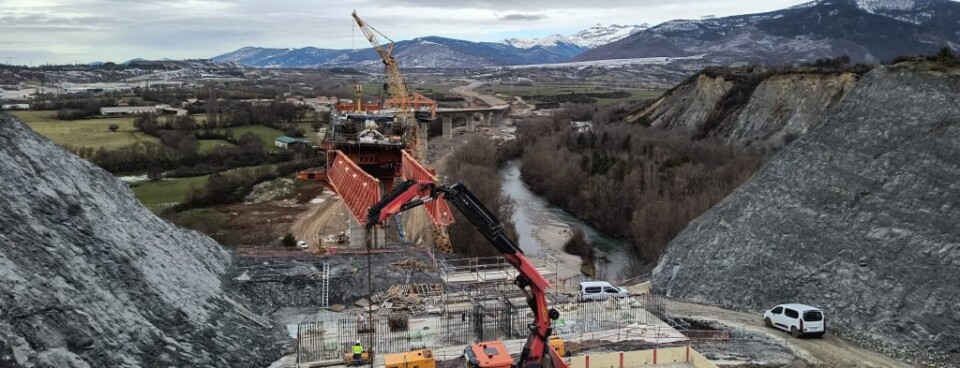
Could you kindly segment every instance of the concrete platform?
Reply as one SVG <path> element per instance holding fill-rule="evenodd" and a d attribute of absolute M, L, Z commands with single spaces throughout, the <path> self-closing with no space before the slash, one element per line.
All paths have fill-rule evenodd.
<path fill-rule="evenodd" d="M 444 283 L 452 285 L 463 284 L 487 282 L 499 282 L 510 281 L 516 278 L 518 272 L 511 267 L 498 267 L 496 268 L 483 269 L 472 271 L 461 271 L 442 273 L 441 278 Z M 552 279 L 556 275 L 555 271 L 545 267 L 536 267 L 537 271 L 541 273 L 546 279 Z"/>

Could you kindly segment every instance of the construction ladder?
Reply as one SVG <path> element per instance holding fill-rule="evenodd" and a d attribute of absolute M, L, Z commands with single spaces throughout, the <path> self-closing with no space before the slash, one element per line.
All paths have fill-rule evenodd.
<path fill-rule="evenodd" d="M 323 308 L 329 307 L 329 283 L 330 273 L 329 264 L 324 261 L 322 269 L 322 285 L 320 306 Z"/>

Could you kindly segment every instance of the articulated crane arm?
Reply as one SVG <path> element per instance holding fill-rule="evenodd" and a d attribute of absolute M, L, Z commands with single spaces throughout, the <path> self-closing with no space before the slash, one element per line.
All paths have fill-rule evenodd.
<path fill-rule="evenodd" d="M 459 183 L 451 186 L 441 185 L 431 181 L 418 181 L 410 180 L 400 184 L 388 195 L 369 209 L 367 223 L 368 232 L 377 224 L 381 223 L 391 215 L 411 209 L 433 200 L 444 199 L 460 211 L 471 223 L 503 256 L 518 272 L 515 283 L 525 294 L 529 307 L 533 310 L 534 320 L 529 326 L 530 333 L 515 367 L 520 368 L 569 368 L 548 341 L 552 332 L 551 319 L 559 317 L 559 312 L 554 309 L 547 309 L 546 290 L 549 286 L 548 280 L 525 258 L 521 249 L 505 233 L 503 225 L 464 185 Z"/>

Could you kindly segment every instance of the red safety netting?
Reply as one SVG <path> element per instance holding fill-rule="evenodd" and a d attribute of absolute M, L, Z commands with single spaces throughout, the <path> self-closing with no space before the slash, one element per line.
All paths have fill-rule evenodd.
<path fill-rule="evenodd" d="M 381 200 L 380 181 L 364 171 L 358 166 L 344 153 L 336 151 L 334 160 L 327 171 L 327 176 L 331 185 L 344 201 L 360 225 L 365 225 L 369 207 Z"/>
<path fill-rule="evenodd" d="M 437 178 L 427 170 L 406 151 L 402 151 L 402 161 L 401 174 L 405 180 L 429 181 L 438 182 Z M 447 226 L 454 222 L 453 216 L 448 205 L 443 199 L 427 202 L 424 206 L 432 221 L 439 226 Z"/>

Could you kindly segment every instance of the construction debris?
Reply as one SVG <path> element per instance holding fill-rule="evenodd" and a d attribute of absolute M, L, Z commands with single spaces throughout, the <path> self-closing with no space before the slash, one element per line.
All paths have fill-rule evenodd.
<path fill-rule="evenodd" d="M 430 265 L 427 264 L 419 260 L 412 258 L 408 258 L 402 261 L 391 263 L 390 266 L 396 269 L 413 271 L 416 272 L 421 272 L 426 271 L 431 269 Z"/>
<path fill-rule="evenodd" d="M 386 292 L 382 292 L 375 294 L 371 297 L 371 301 L 380 308 L 389 309 L 394 312 L 401 311 L 409 312 L 410 315 L 419 315 L 433 310 L 437 310 L 436 307 L 443 305 L 442 294 L 443 296 L 443 287 L 439 284 L 414 284 L 410 285 L 393 285 Z M 365 307 L 370 303 L 362 299 L 356 303 L 358 306 Z"/>
<path fill-rule="evenodd" d="M 334 312 L 339 312 L 343 311 L 346 307 L 344 305 L 340 304 L 335 304 L 330 306 L 329 305 L 328 309 Z"/>

